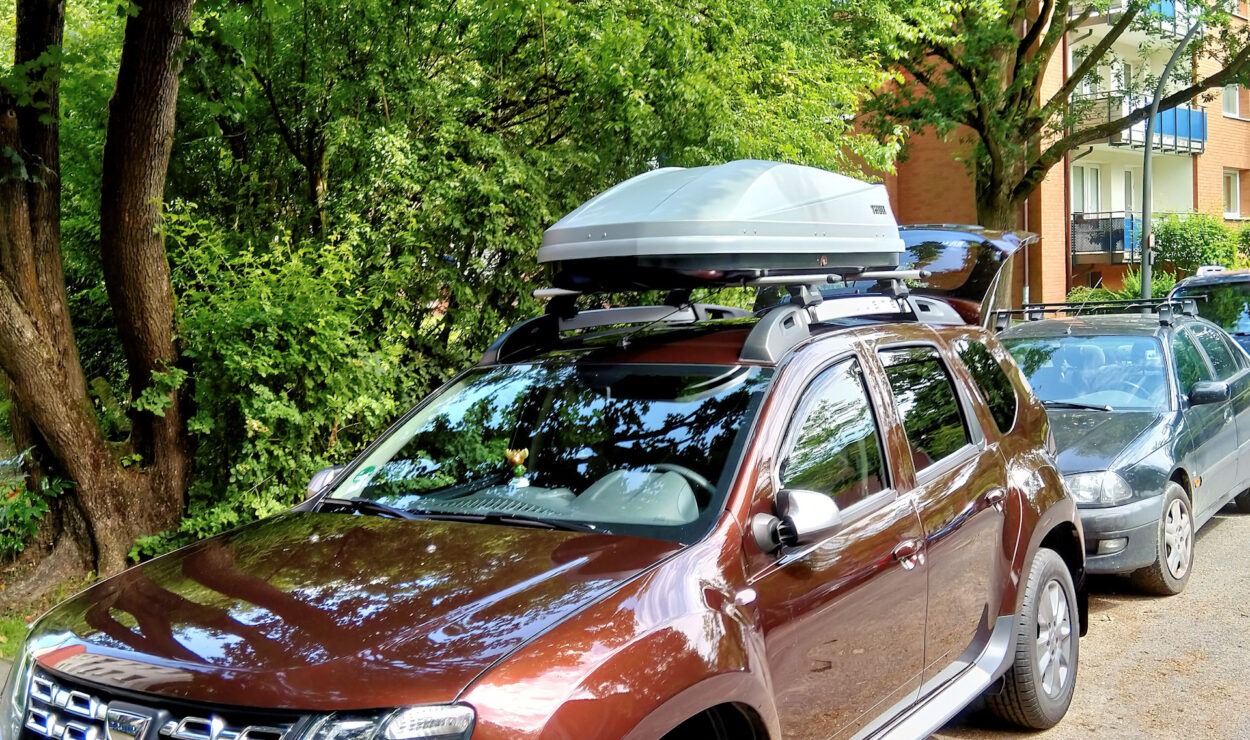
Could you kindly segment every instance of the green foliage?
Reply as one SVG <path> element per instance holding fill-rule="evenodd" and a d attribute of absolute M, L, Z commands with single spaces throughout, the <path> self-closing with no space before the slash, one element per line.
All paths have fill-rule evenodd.
<path fill-rule="evenodd" d="M 21 553 L 32 538 L 37 534 L 41 521 L 50 509 L 49 500 L 59 495 L 67 486 L 63 480 L 43 477 L 38 491 L 30 491 L 22 464 L 25 457 L 24 453 L 11 460 L 0 460 L 0 560 L 8 560 Z"/>
<path fill-rule="evenodd" d="M 1240 268 L 1245 266 L 1245 262 L 1250 259 L 1250 225 L 1243 225 L 1237 232 L 1237 254 L 1234 262 L 1234 266 Z"/>
<path fill-rule="evenodd" d="M 1237 237 L 1224 223 L 1221 218 L 1207 214 L 1197 213 L 1183 216 L 1169 215 L 1162 218 L 1154 225 L 1155 245 L 1157 261 L 1173 265 L 1180 270 L 1191 272 L 1201 265 L 1217 265 L 1232 266 L 1236 258 L 1238 242 Z"/>
<path fill-rule="evenodd" d="M 406 407 L 470 363 L 502 330 L 540 310 L 530 291 L 543 280 L 533 258 L 543 230 L 568 210 L 622 179 L 662 165 L 696 166 L 745 157 L 780 159 L 847 171 L 890 168 L 898 142 L 863 134 L 851 117 L 865 94 L 885 79 L 878 58 L 848 53 L 847 30 L 816 0 L 637 0 L 423 3 L 346 0 L 200 1 L 188 32 L 164 227 L 179 307 L 178 332 L 185 356 L 133 397 L 99 263 L 99 181 L 103 139 L 129 2 L 88 0 L 69 4 L 61 57 L 62 248 L 75 335 L 101 427 L 110 441 L 125 442 L 134 413 L 163 413 L 173 391 L 191 396 L 196 460 L 188 515 L 179 530 L 142 541 L 135 554 L 150 554 L 296 503 L 316 468 L 349 460 Z M 750 296 L 732 295 L 727 300 L 750 306 Z"/>
<path fill-rule="evenodd" d="M 1121 289 L 1110 289 L 1103 287 L 1092 288 L 1087 286 L 1076 286 L 1068 292 L 1067 302 L 1090 302 L 1137 299 L 1142 297 L 1142 283 L 1140 271 L 1131 268 L 1124 274 Z M 1177 281 L 1176 275 L 1161 269 L 1155 269 L 1151 275 L 1152 296 L 1157 298 L 1166 296 Z"/>

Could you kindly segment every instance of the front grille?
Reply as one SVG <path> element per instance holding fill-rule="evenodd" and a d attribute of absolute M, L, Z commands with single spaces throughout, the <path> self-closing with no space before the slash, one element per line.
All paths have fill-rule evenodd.
<path fill-rule="evenodd" d="M 138 702 L 97 689 L 79 685 L 37 669 L 31 679 L 27 714 L 21 740 L 106 740 L 111 737 L 132 738 L 141 740 L 293 740 L 299 717 L 268 717 L 244 710 L 221 710 L 193 707 L 164 701 L 158 697 L 146 697 Z"/>

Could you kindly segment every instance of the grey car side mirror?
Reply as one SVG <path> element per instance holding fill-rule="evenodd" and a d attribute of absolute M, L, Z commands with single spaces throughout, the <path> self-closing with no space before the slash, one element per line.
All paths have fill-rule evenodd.
<path fill-rule="evenodd" d="M 831 497 L 823 493 L 800 489 L 782 489 L 776 496 L 776 516 L 758 513 L 751 521 L 752 532 L 758 545 L 766 552 L 772 552 L 782 545 L 791 546 L 813 543 L 820 540 L 836 531 L 842 524 L 840 509 Z"/>
<path fill-rule="evenodd" d="M 306 499 L 318 493 L 330 483 L 346 466 L 339 465 L 325 468 L 318 471 L 313 475 L 308 484 L 306 490 Z"/>
<path fill-rule="evenodd" d="M 1195 406 L 1226 401 L 1231 397 L 1230 387 L 1227 382 L 1217 381 L 1198 381 L 1193 386 L 1188 397 L 1191 405 Z"/>

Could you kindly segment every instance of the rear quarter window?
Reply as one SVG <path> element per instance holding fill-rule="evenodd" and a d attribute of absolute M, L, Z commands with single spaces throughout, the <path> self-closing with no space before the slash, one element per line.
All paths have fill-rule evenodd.
<path fill-rule="evenodd" d="M 1014 425 L 1018 402 L 1015 388 L 1000 363 L 984 345 L 960 339 L 956 344 L 956 350 L 959 357 L 971 374 L 979 391 L 986 402 L 997 427 L 1000 432 L 1008 432 Z"/>

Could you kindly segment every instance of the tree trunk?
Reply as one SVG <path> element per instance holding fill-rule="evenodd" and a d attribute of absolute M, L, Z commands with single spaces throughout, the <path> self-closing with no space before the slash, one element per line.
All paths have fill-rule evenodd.
<path fill-rule="evenodd" d="M 126 357 L 133 399 L 153 383 L 153 373 L 172 370 L 179 357 L 174 331 L 175 304 L 161 225 L 161 209 L 173 138 L 180 67 L 179 49 L 192 13 L 193 0 L 151 0 L 139 3 L 139 12 L 128 20 L 104 148 L 101 199 L 101 250 L 105 281 Z M 168 407 L 160 415 L 140 410 L 133 419 L 132 445 L 143 458 L 151 488 L 147 502 L 152 525 L 164 530 L 177 522 L 184 509 L 184 496 L 190 471 L 189 442 L 186 436 L 183 396 L 176 388 L 167 394 Z M 122 503 L 88 515 L 125 520 L 127 504 Z M 123 526 L 123 534 L 130 536 L 141 533 Z"/>
<path fill-rule="evenodd" d="M 0 370 L 10 379 L 14 403 L 39 433 L 61 472 L 73 480 L 77 509 L 84 515 L 87 547 L 101 576 L 121 570 L 135 538 L 174 526 L 183 512 L 190 457 L 180 393 L 171 390 L 163 417 L 144 412 L 135 421 L 134 448 L 142 454 L 143 467 L 123 468 L 99 428 L 73 338 L 60 255 L 59 91 L 56 80 L 61 70 L 34 65 L 33 80 L 42 83 L 33 104 L 0 99 L 0 150 L 18 152 L 22 164 L 0 168 Z M 101 227 L 102 263 L 135 395 L 152 382 L 153 373 L 171 369 L 178 356 L 174 335 L 174 300 L 158 221 L 172 139 L 180 43 L 194 0 L 143 2 L 128 22 L 104 151 Z M 65 4 L 56 0 L 18 0 L 15 62 L 27 65 L 62 42 Z"/>

